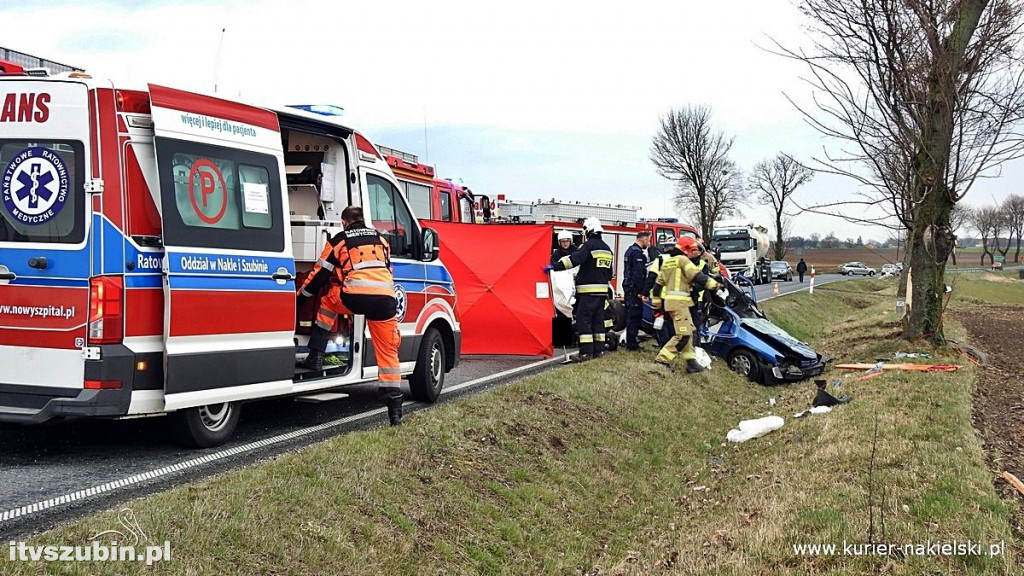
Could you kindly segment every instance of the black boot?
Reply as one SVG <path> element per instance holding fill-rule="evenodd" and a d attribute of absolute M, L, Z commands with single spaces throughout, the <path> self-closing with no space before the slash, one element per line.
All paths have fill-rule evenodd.
<path fill-rule="evenodd" d="M 391 426 L 397 426 L 402 423 L 403 411 L 403 397 L 401 392 L 390 392 L 382 395 L 387 409 L 389 422 Z"/>
<path fill-rule="evenodd" d="M 702 366 L 694 359 L 688 359 L 686 365 L 686 369 L 687 373 L 698 373 L 707 369 Z"/>
<path fill-rule="evenodd" d="M 320 351 L 311 350 L 305 360 L 301 363 L 301 367 L 311 370 L 316 371 L 322 370 L 325 353 Z"/>

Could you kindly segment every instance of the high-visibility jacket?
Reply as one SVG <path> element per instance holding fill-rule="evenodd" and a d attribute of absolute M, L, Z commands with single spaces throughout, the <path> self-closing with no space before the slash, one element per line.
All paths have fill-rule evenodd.
<path fill-rule="evenodd" d="M 674 308 L 687 308 L 693 305 L 691 290 L 693 286 L 701 286 L 707 289 L 716 290 L 719 284 L 704 273 L 688 258 L 684 254 L 679 254 L 665 260 L 662 264 L 652 296 L 663 298 L 667 309 Z"/>
<path fill-rule="evenodd" d="M 363 222 L 355 222 L 347 229 L 339 233 L 328 241 L 319 259 L 301 289 L 301 293 L 306 296 L 313 296 L 325 282 L 331 281 L 344 294 L 370 296 L 389 296 L 394 298 L 394 285 L 391 267 L 389 243 L 376 230 L 368 227 Z"/>
<path fill-rule="evenodd" d="M 566 270 L 579 266 L 579 271 L 576 276 L 576 295 L 591 294 L 605 295 L 612 277 L 612 268 L 614 257 L 609 246 L 601 239 L 599 233 L 591 236 L 575 253 L 564 257 L 554 264 L 554 271 Z"/>

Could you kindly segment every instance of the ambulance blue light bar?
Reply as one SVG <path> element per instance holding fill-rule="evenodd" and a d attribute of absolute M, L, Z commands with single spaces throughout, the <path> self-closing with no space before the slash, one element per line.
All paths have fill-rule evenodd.
<path fill-rule="evenodd" d="M 301 110 L 308 112 L 326 116 L 342 116 L 344 112 L 344 108 L 339 106 L 331 105 L 288 105 L 288 107 Z"/>

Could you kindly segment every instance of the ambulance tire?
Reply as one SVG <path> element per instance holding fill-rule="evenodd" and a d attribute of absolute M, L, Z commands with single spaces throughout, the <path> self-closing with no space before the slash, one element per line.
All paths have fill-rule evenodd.
<path fill-rule="evenodd" d="M 170 414 L 172 423 L 171 430 L 176 440 L 187 447 L 202 448 L 208 448 L 222 444 L 231 437 L 239 421 L 241 406 L 237 401 L 178 410 Z"/>
<path fill-rule="evenodd" d="M 423 402 L 432 403 L 436 402 L 441 392 L 444 383 L 446 363 L 446 353 L 444 341 L 437 329 L 432 327 L 425 332 L 417 358 L 416 367 L 409 379 L 411 393 L 414 400 Z"/>

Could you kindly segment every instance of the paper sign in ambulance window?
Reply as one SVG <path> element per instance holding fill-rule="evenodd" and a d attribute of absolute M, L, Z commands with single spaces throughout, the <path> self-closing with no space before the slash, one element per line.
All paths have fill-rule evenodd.
<path fill-rule="evenodd" d="M 269 208 L 269 174 L 265 168 L 245 165 L 239 165 L 239 173 L 242 189 L 243 213 L 242 212 L 243 225 L 247 228 L 269 229 L 272 225 L 272 220 Z"/>

